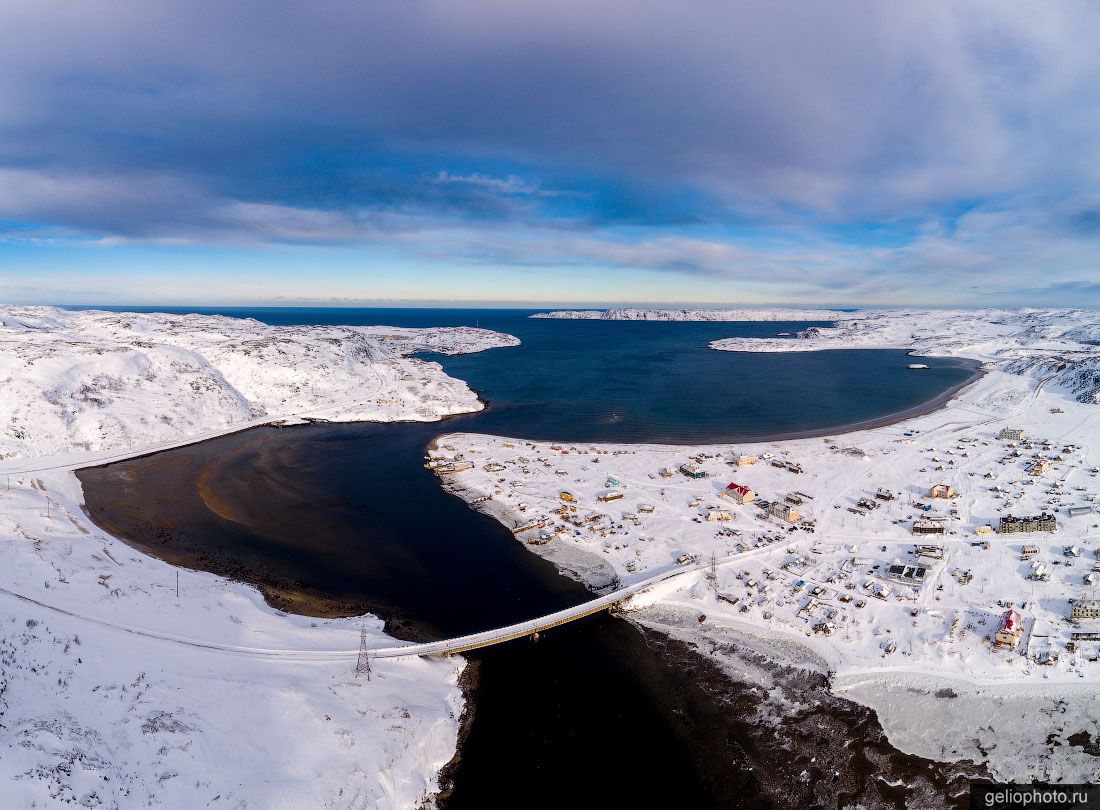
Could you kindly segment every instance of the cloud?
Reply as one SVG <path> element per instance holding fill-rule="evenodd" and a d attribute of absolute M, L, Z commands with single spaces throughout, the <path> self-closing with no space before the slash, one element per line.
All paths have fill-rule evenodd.
<path fill-rule="evenodd" d="M 544 189 L 538 183 L 524 180 L 516 175 L 509 175 L 503 178 L 477 173 L 462 175 L 452 174 L 441 170 L 435 179 L 435 183 L 466 186 L 485 189 L 500 194 L 530 196 L 549 198 L 587 196 L 581 192 Z"/>
<path fill-rule="evenodd" d="M 1037 6 L 1017 0 L 930 3 L 683 2 L 450 0 L 446 2 L 296 4 L 90 0 L 79 5 L 45 0 L 0 5 L 0 220 L 16 223 L 7 239 L 72 234 L 99 241 L 256 245 L 292 242 L 380 245 L 457 262 L 496 261 L 509 266 L 602 263 L 610 267 L 720 279 L 763 273 L 795 290 L 826 289 L 867 296 L 927 294 L 921 280 L 936 278 L 942 290 L 1025 288 L 1027 273 L 1044 273 L 1059 284 L 1092 271 L 1087 258 L 1099 231 L 1100 137 L 1100 10 L 1085 1 Z"/>

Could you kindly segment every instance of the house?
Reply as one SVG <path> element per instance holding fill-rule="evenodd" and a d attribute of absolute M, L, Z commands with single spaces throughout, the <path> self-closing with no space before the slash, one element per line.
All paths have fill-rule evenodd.
<path fill-rule="evenodd" d="M 1096 599 L 1082 599 L 1073 604 L 1071 611 L 1071 619 L 1075 621 L 1085 619 L 1095 619 L 1100 618 L 1100 600 Z"/>
<path fill-rule="evenodd" d="M 728 521 L 732 520 L 734 516 L 729 510 L 721 509 L 710 509 L 707 513 L 706 518 L 708 522 L 723 521 Z"/>
<path fill-rule="evenodd" d="M 1072 545 L 1065 547 L 1063 553 L 1065 557 L 1072 558 L 1076 558 L 1080 556 L 1081 552 L 1079 546 L 1075 545 Z"/>
<path fill-rule="evenodd" d="M 777 501 L 770 504 L 768 508 L 769 514 L 782 520 L 791 523 L 796 523 L 800 517 L 800 513 L 789 504 L 781 501 Z"/>
<path fill-rule="evenodd" d="M 895 499 L 895 495 L 890 490 L 883 488 L 878 488 L 873 497 L 883 501 L 890 501 Z"/>
<path fill-rule="evenodd" d="M 575 496 L 569 491 L 562 490 L 559 494 L 560 501 L 568 502 L 572 502 L 575 500 Z"/>
<path fill-rule="evenodd" d="M 1024 441 L 1024 435 L 1023 430 L 1011 428 L 1003 428 L 997 435 L 996 439 L 1010 441 Z"/>
<path fill-rule="evenodd" d="M 546 518 L 540 518 L 525 524 L 523 524 L 512 529 L 512 533 L 515 535 L 528 531 L 536 529 L 540 529 L 546 526 Z"/>
<path fill-rule="evenodd" d="M 1049 569 L 1040 561 L 1036 560 L 1033 563 L 1027 578 L 1034 581 L 1049 581 L 1050 575 Z"/>
<path fill-rule="evenodd" d="M 456 461 L 436 468 L 436 472 L 440 474 L 448 474 L 455 473 L 471 469 L 475 466 L 473 462 L 465 461 Z"/>
<path fill-rule="evenodd" d="M 915 550 L 918 557 L 938 560 L 943 558 L 945 549 L 941 546 L 923 544 L 916 546 Z"/>
<path fill-rule="evenodd" d="M 707 477 L 707 473 L 698 465 L 693 463 L 687 463 L 680 466 L 680 472 L 689 478 L 694 479 L 702 479 Z"/>
<path fill-rule="evenodd" d="M 736 466 L 740 467 L 752 465 L 757 463 L 759 457 L 749 454 L 739 454 L 734 458 L 733 463 Z"/>
<path fill-rule="evenodd" d="M 1024 533 L 1040 531 L 1056 531 L 1057 525 L 1055 517 L 1048 513 L 1041 513 L 1040 515 L 1024 517 L 1002 516 L 999 521 L 998 531 L 1003 534 L 1014 533 Z"/>
<path fill-rule="evenodd" d="M 992 526 L 988 524 L 983 525 L 979 526 L 975 529 L 975 535 L 987 535 L 995 533 Z"/>
<path fill-rule="evenodd" d="M 912 528 L 912 534 L 944 534 L 946 529 L 946 519 L 939 517 L 923 517 L 914 521 Z"/>
<path fill-rule="evenodd" d="M 621 499 L 625 496 L 621 491 L 606 491 L 597 496 L 598 502 L 606 503 Z"/>
<path fill-rule="evenodd" d="M 639 503 L 637 508 L 640 513 L 652 513 L 655 509 L 654 505 L 645 503 Z"/>
<path fill-rule="evenodd" d="M 1076 507 L 1069 507 L 1067 510 L 1067 514 L 1071 517 L 1083 516 L 1092 513 L 1093 510 L 1091 506 L 1078 506 Z"/>
<path fill-rule="evenodd" d="M 756 497 L 756 493 L 747 486 L 731 482 L 719 496 L 735 501 L 735 503 L 744 504 L 752 503 Z"/>
<path fill-rule="evenodd" d="M 1022 624 L 1019 612 L 1009 608 L 1003 615 L 994 636 L 995 644 L 1002 648 L 1014 649 L 1019 643 L 1022 633 Z"/>
<path fill-rule="evenodd" d="M 1050 461 L 1045 459 L 1040 459 L 1030 464 L 1027 469 L 1027 474 L 1034 476 L 1038 476 L 1043 474 L 1049 470 L 1052 466 Z"/>
<path fill-rule="evenodd" d="M 929 497 L 933 498 L 950 499 L 958 497 L 958 493 L 956 491 L 951 485 L 941 483 L 933 486 L 929 492 Z"/>
<path fill-rule="evenodd" d="M 673 477 L 674 473 L 672 469 L 665 467 L 659 471 L 660 475 L 665 478 L 669 478 Z"/>
<path fill-rule="evenodd" d="M 1025 544 L 1022 548 L 1022 557 L 1026 559 L 1031 557 L 1038 553 L 1038 547 L 1032 544 Z"/>

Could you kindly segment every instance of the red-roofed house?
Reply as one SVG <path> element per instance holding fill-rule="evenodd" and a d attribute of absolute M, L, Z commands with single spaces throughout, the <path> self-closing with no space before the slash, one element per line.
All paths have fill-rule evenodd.
<path fill-rule="evenodd" d="M 1019 613 L 1014 610 L 1010 609 L 1003 614 L 999 627 L 995 634 L 995 641 L 998 646 L 1005 647 L 1012 649 L 1016 647 L 1022 634 L 1022 625 Z"/>
<path fill-rule="evenodd" d="M 744 504 L 753 502 L 756 497 L 756 493 L 747 486 L 734 483 L 730 483 L 721 494 L 721 496 L 732 500 L 737 503 Z"/>

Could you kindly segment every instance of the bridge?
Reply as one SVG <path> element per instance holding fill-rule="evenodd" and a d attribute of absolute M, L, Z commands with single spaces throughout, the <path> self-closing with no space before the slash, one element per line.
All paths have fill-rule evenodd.
<path fill-rule="evenodd" d="M 708 562 L 677 566 L 649 578 L 588 601 L 547 615 L 498 628 L 438 641 L 365 649 L 369 658 L 390 659 L 425 656 L 449 656 L 517 639 L 572 622 L 612 608 L 659 583 L 706 569 L 712 564 Z M 75 612 L 0 586 L 0 597 L 10 598 L 35 607 L 113 631 L 210 652 L 260 658 L 320 662 L 354 660 L 362 651 L 358 649 L 274 649 L 223 643 L 208 640 L 185 637 Z M 713 565 L 719 567 L 773 550 L 769 545 L 715 559 Z"/>
<path fill-rule="evenodd" d="M 672 568 L 657 575 L 580 604 L 540 617 L 495 629 L 438 641 L 381 648 L 367 649 L 368 655 L 373 658 L 398 658 L 414 656 L 449 656 L 533 635 L 551 628 L 563 625 L 612 608 L 661 582 L 708 568 L 713 564 L 709 561 Z M 716 559 L 713 563 L 717 568 L 743 558 L 752 551 L 739 553 Z"/>

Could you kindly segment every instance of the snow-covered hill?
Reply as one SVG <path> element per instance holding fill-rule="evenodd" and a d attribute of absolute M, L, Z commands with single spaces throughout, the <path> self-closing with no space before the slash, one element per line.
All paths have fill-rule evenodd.
<path fill-rule="evenodd" d="M 714 341 L 710 347 L 721 350 L 755 352 L 781 352 L 860 348 L 904 348 L 923 356 L 958 356 L 979 359 L 1012 373 L 1033 376 L 1047 386 L 1061 387 L 1075 400 L 1086 403 L 1100 402 L 1100 311 L 1081 309 L 1050 309 L 914 310 L 860 313 L 827 327 L 811 327 L 788 339 L 731 338 Z"/>
<path fill-rule="evenodd" d="M 254 320 L 201 315 L 138 314 L 4 306 L 0 314 L 0 458 L 42 456 L 66 452 L 124 449 L 238 425 L 259 418 L 323 418 L 336 421 L 431 421 L 450 414 L 480 410 L 482 406 L 465 383 L 447 376 L 439 365 L 406 356 L 417 351 L 460 353 L 519 344 L 515 337 L 473 328 L 408 329 L 384 327 L 273 327 Z"/>
<path fill-rule="evenodd" d="M 474 328 L 402 329 L 383 327 L 270 327 L 256 321 L 207 316 L 64 311 L 52 308 L 1 306 L 0 311 L 0 654 L 0 784 L 4 807 L 405 808 L 427 806 L 438 790 L 439 769 L 454 755 L 463 700 L 458 683 L 463 659 L 376 661 L 372 680 L 354 677 L 361 627 L 371 647 L 392 645 L 376 618 L 316 620 L 273 611 L 254 588 L 202 572 L 184 571 L 134 550 L 95 526 L 83 512 L 81 486 L 70 469 L 112 456 L 108 451 L 138 452 L 268 420 L 430 420 L 483 407 L 465 383 L 447 376 L 439 365 L 406 356 L 420 350 L 457 353 L 518 344 L 516 338 Z"/>
<path fill-rule="evenodd" d="M 393 645 L 375 617 L 323 620 L 274 612 L 256 589 L 202 572 L 182 570 L 136 551 L 101 531 L 82 514 L 80 484 L 70 474 L 14 475 L 0 492 L 0 795 L 3 808 L 169 808 L 406 808 L 424 806 L 438 789 L 438 771 L 454 755 L 463 696 L 457 681 L 465 663 L 460 658 L 372 661 L 373 679 L 354 676 L 361 625 L 365 625 L 370 646 Z"/>
<path fill-rule="evenodd" d="M 532 314 L 530 318 L 580 320 L 635 320 L 728 322 L 741 321 L 832 321 L 855 316 L 853 312 L 820 309 L 772 308 L 677 309 L 615 308 L 604 310 L 563 310 Z"/>

